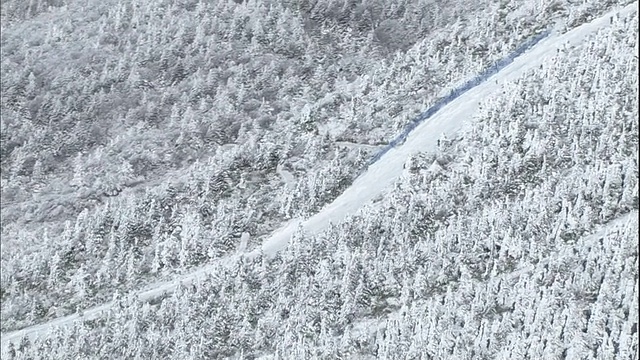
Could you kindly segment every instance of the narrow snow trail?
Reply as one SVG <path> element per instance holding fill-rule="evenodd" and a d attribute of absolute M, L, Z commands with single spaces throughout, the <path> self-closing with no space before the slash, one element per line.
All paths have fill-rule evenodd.
<path fill-rule="evenodd" d="M 637 7 L 637 1 L 621 9 L 614 10 L 591 22 L 580 26 L 564 34 L 552 33 L 532 48 L 518 57 L 510 64 L 484 82 L 469 90 L 442 108 L 431 117 L 419 125 L 409 134 L 404 143 L 388 151 L 335 200 L 326 206 L 318 213 L 305 221 L 293 220 L 272 235 L 262 246 L 262 251 L 267 255 L 272 255 L 286 246 L 292 235 L 298 226 L 311 233 L 317 233 L 325 229 L 332 223 L 338 223 L 348 215 L 353 214 L 365 204 L 391 188 L 395 181 L 401 176 L 405 162 L 411 154 L 435 149 L 437 139 L 443 133 L 448 136 L 468 125 L 473 114 L 477 109 L 479 101 L 487 96 L 500 90 L 503 82 L 514 80 L 528 70 L 538 66 L 555 54 L 558 49 L 566 45 L 576 45 L 581 43 L 585 37 L 600 29 L 608 26 L 610 17 L 616 14 L 627 14 Z M 46 334 L 56 327 L 68 326 L 79 320 L 99 318 L 112 307 L 112 302 L 86 310 L 81 314 L 75 314 L 55 319 L 44 323 L 1 335 L 1 342 L 3 351 L 8 344 L 26 336 L 32 339 Z M 168 282 L 155 284 L 138 293 L 138 298 L 142 301 L 148 301 L 172 292 L 181 284 L 186 284 L 198 281 L 225 263 L 231 263 L 244 255 L 233 255 Z M 257 253 L 253 251 L 249 256 Z"/>

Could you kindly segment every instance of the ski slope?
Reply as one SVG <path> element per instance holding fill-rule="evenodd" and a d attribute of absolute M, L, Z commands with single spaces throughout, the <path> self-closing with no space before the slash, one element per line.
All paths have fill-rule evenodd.
<path fill-rule="evenodd" d="M 230 256 L 169 282 L 155 284 L 138 293 L 138 298 L 142 301 L 152 301 L 172 292 L 180 285 L 198 281 L 221 265 L 235 261 L 242 256 L 253 256 L 262 251 L 267 255 L 273 255 L 286 246 L 291 237 L 298 227 L 309 233 L 317 233 L 325 229 L 332 223 L 338 223 L 348 215 L 353 214 L 365 204 L 389 190 L 397 179 L 402 175 L 404 164 L 410 155 L 419 152 L 435 150 L 438 137 L 443 134 L 449 137 L 466 126 L 477 109 L 480 100 L 500 90 L 503 83 L 515 80 L 525 72 L 539 66 L 555 54 L 557 50 L 565 46 L 578 45 L 589 35 L 609 25 L 609 18 L 618 14 L 622 15 L 631 12 L 637 5 L 637 1 L 621 9 L 615 10 L 589 23 L 584 24 L 564 34 L 553 31 L 529 50 L 517 57 L 509 64 L 483 82 L 456 97 L 442 107 L 426 121 L 419 124 L 407 135 L 404 143 L 389 149 L 375 162 L 342 194 L 318 213 L 306 220 L 293 220 L 276 232 L 263 243 L 262 247 L 248 254 Z M 52 320 L 48 322 L 1 335 L 2 350 L 6 348 L 9 343 L 18 341 L 24 336 L 34 339 L 49 332 L 54 328 L 71 325 L 76 321 L 94 319 L 104 315 L 111 308 L 112 302 L 82 312 Z"/>
<path fill-rule="evenodd" d="M 557 50 L 565 46 L 574 46 L 579 44 L 589 35 L 609 25 L 610 17 L 616 14 L 623 15 L 633 10 L 639 4 L 635 2 L 621 9 L 610 12 L 601 17 L 563 34 L 553 31 L 530 50 L 515 58 L 513 62 L 494 75 L 489 77 L 482 83 L 464 93 L 443 107 L 426 121 L 418 125 L 407 137 L 402 145 L 390 148 L 379 160 L 371 164 L 367 171 L 361 176 L 337 198 L 318 213 L 300 224 L 294 222 L 282 229 L 264 243 L 262 249 L 265 254 L 272 255 L 284 247 L 297 227 L 301 225 L 304 230 L 314 233 L 321 231 L 330 223 L 338 223 L 348 215 L 354 213 L 364 204 L 372 200 L 391 187 L 402 174 L 404 164 L 410 155 L 419 152 L 432 151 L 436 149 L 436 143 L 441 134 L 449 137 L 466 126 L 478 107 L 480 101 L 489 95 L 499 91 L 503 83 L 515 80 L 528 70 L 538 67 L 555 54 Z"/>

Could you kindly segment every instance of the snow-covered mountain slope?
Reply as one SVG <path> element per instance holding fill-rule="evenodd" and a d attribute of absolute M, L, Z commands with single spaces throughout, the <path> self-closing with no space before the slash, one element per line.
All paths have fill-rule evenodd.
<path fill-rule="evenodd" d="M 393 300 L 394 310 L 362 317 L 348 325 L 338 341 L 348 343 L 352 341 L 370 345 L 376 352 L 376 356 L 362 356 L 357 358 L 394 358 L 394 354 L 402 354 L 409 358 L 475 359 L 479 358 L 518 358 L 546 359 L 553 358 L 565 348 L 569 359 L 576 355 L 584 357 L 588 352 L 578 344 L 593 340 L 592 334 L 598 332 L 602 317 L 616 318 L 625 328 L 637 319 L 637 313 L 630 309 L 625 314 L 623 309 L 633 301 L 634 286 L 633 269 L 627 265 L 620 268 L 621 260 L 627 258 L 625 249 L 637 242 L 638 212 L 632 211 L 600 226 L 571 243 L 563 244 L 556 249 L 540 257 L 537 262 L 526 262 L 507 271 L 494 273 L 489 278 L 474 278 L 474 274 L 464 271 L 459 280 L 439 291 L 430 288 L 431 295 L 424 297 L 408 295 L 409 301 L 401 299 Z M 333 347 L 340 347 L 325 340 L 309 342 L 294 349 L 279 347 L 277 352 L 261 355 L 259 359 L 309 358 L 316 354 L 325 354 Z M 626 336 L 611 335 L 607 340 L 604 336 L 597 340 L 619 342 L 619 358 L 626 358 L 633 353 L 633 342 Z M 628 294 L 623 300 L 607 308 L 606 296 L 614 297 L 612 288 Z M 587 308 L 593 311 L 587 331 L 587 325 L 576 335 L 574 328 L 579 327 Z M 416 283 L 408 284 L 409 292 L 421 293 L 427 281 L 416 279 Z M 601 288 L 600 292 L 585 284 L 591 277 Z M 604 355 L 606 351 L 591 342 L 593 352 Z M 503 342 L 492 345 L 501 332 L 506 335 Z M 564 339 L 551 330 L 561 329 L 567 334 Z M 524 326 L 518 326 L 526 315 L 530 322 Z M 519 355 L 510 357 L 510 350 Z M 614 335 L 611 325 L 607 330 Z M 358 355 L 368 354 L 363 349 Z M 384 341 L 385 336 L 394 338 Z M 563 318 L 572 318 L 565 323 Z"/>
<path fill-rule="evenodd" d="M 292 221 L 290 225 L 275 234 L 264 243 L 262 250 L 268 254 L 273 254 L 286 245 L 297 226 L 302 226 L 306 231 L 317 232 L 325 228 L 331 223 L 337 223 L 346 216 L 354 213 L 363 205 L 388 190 L 403 172 L 403 165 L 408 157 L 415 152 L 426 151 L 434 148 L 438 137 L 442 134 L 450 135 L 464 126 L 466 121 L 477 108 L 478 100 L 500 89 L 500 83 L 516 78 L 525 71 L 539 65 L 545 58 L 554 54 L 555 50 L 568 44 L 578 44 L 585 36 L 607 25 L 614 12 L 565 34 L 553 34 L 486 82 L 471 90 L 445 107 L 428 121 L 416 128 L 403 145 L 390 151 L 376 163 L 336 200 L 314 216 L 305 221 Z M 192 282 L 209 273 L 210 268 L 206 267 L 193 273 L 170 282 L 154 286 L 149 290 L 142 292 L 138 295 L 141 300 L 151 300 L 175 289 L 179 284 Z M 54 326 L 64 326 L 80 318 L 79 314 L 12 333 L 2 335 L 3 347 L 10 341 L 26 334 L 34 337 L 47 332 Z M 110 303 L 100 307 L 85 311 L 81 317 L 88 318 L 98 318 L 101 312 L 109 308 Z M 634 3 L 621 11 L 628 11 L 638 5 Z"/>
<path fill-rule="evenodd" d="M 407 138 L 404 144 L 389 151 L 376 162 L 333 202 L 329 204 L 318 213 L 300 224 L 294 221 L 274 235 L 263 244 L 263 251 L 267 254 L 272 254 L 284 247 L 297 226 L 302 226 L 306 231 L 317 232 L 323 229 L 330 223 L 339 223 L 347 214 L 352 214 L 364 204 L 374 199 L 387 189 L 389 189 L 403 172 L 403 166 L 410 155 L 419 152 L 434 150 L 438 139 L 441 135 L 450 136 L 463 127 L 477 109 L 479 100 L 501 89 L 501 83 L 515 79 L 528 70 L 539 66 L 560 48 L 578 44 L 588 35 L 609 24 L 611 16 L 627 13 L 638 6 L 636 2 L 620 10 L 613 11 L 589 23 L 583 25 L 565 34 L 554 32 L 532 49 L 519 57 L 497 74 L 491 77 L 485 82 L 463 94 L 454 101 L 445 106 L 433 116 L 417 127 Z"/>

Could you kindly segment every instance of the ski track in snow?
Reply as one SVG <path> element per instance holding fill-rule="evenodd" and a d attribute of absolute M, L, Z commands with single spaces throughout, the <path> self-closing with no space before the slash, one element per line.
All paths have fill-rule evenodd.
<path fill-rule="evenodd" d="M 395 147 L 391 147 L 358 178 L 341 195 L 315 215 L 304 221 L 294 219 L 277 231 L 263 243 L 262 248 L 249 253 L 250 258 L 261 251 L 266 255 L 272 256 L 285 247 L 298 226 L 310 233 L 317 233 L 325 229 L 332 223 L 339 223 L 347 216 L 353 214 L 365 204 L 389 190 L 402 173 L 404 164 L 410 155 L 435 149 L 437 140 L 441 134 L 451 135 L 469 125 L 469 121 L 483 98 L 500 90 L 503 83 L 517 79 L 526 71 L 539 66 L 555 54 L 562 47 L 580 44 L 585 37 L 609 25 L 609 18 L 618 13 L 622 15 L 630 13 L 639 3 L 634 2 L 621 9 L 614 10 L 588 23 L 582 25 L 564 34 L 553 32 L 530 49 L 514 59 L 511 63 L 476 86 L 470 89 L 441 107 L 426 121 L 419 124 L 408 134 L 404 143 Z M 2 349 L 26 336 L 32 339 L 46 334 L 56 327 L 68 326 L 79 320 L 89 320 L 99 318 L 109 311 L 113 303 L 109 302 L 105 304 L 74 314 L 1 335 Z M 148 286 L 147 290 L 139 291 L 138 296 L 140 301 L 150 301 L 170 293 L 180 285 L 199 281 L 219 266 L 233 262 L 245 255 L 236 254 L 216 261 L 193 272 L 171 281 Z"/>

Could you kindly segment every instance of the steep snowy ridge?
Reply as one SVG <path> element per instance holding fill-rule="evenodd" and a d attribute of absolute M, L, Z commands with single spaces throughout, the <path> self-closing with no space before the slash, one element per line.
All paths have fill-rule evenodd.
<path fill-rule="evenodd" d="M 574 29 L 564 34 L 552 31 L 548 36 L 544 33 L 531 40 L 526 47 L 521 47 L 521 54 L 516 53 L 496 67 L 494 73 L 490 70 L 476 78 L 483 82 L 476 83 L 472 80 L 459 88 L 464 90 L 442 100 L 442 104 L 432 113 L 428 121 L 418 120 L 404 136 L 404 142 L 396 147 L 390 147 L 347 189 L 334 201 L 323 208 L 320 212 L 306 220 L 293 220 L 265 241 L 261 249 L 254 250 L 249 256 L 262 252 L 270 256 L 286 246 L 296 229 L 301 228 L 305 231 L 316 233 L 325 229 L 332 223 L 337 223 L 389 189 L 403 173 L 403 166 L 409 156 L 417 152 L 422 152 L 435 149 L 437 140 L 441 134 L 450 135 L 463 128 L 476 110 L 480 99 L 501 89 L 502 83 L 516 79 L 526 71 L 540 65 L 562 47 L 581 43 L 586 36 L 609 25 L 609 18 L 617 13 L 625 14 L 637 7 L 637 1 L 621 9 L 615 10 L 591 22 Z M 12 342 L 24 336 L 37 337 L 50 331 L 54 328 L 73 324 L 76 320 L 97 318 L 110 310 L 112 302 L 85 311 L 81 314 L 76 314 L 56 319 L 49 322 L 2 335 L 2 349 Z M 225 262 L 231 263 L 244 255 L 234 255 L 169 282 L 155 284 L 137 295 L 141 301 L 151 301 L 171 292 L 180 285 L 197 281 Z"/>

